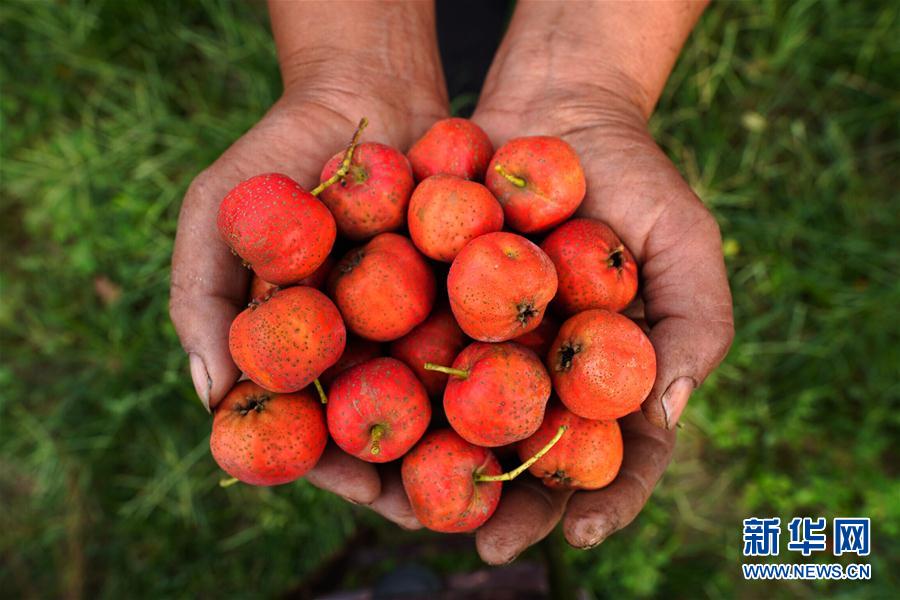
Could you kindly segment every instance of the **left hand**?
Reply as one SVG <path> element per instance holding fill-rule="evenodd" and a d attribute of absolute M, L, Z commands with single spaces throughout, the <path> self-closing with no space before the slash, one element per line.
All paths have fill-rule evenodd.
<path fill-rule="evenodd" d="M 671 459 L 675 438 L 674 429 L 692 392 L 725 356 L 733 337 L 732 305 L 717 222 L 650 136 L 641 109 L 630 100 L 638 95 L 612 93 L 605 89 L 548 87 L 537 97 L 505 86 L 487 85 L 473 120 L 483 127 L 497 147 L 512 137 L 543 134 L 561 136 L 577 150 L 586 174 L 589 189 L 578 214 L 601 220 L 614 229 L 640 264 L 642 309 L 657 356 L 657 378 L 641 410 L 621 420 L 625 447 L 624 463 L 616 480 L 605 489 L 588 492 L 555 492 L 533 481 L 509 486 L 494 517 L 477 532 L 477 547 L 484 561 L 504 564 L 547 535 L 561 518 L 568 543 L 580 548 L 592 547 L 636 518 Z"/>

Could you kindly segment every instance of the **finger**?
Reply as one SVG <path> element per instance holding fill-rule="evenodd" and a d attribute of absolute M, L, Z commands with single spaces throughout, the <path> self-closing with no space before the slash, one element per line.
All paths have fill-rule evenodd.
<path fill-rule="evenodd" d="M 527 477 L 505 486 L 499 506 L 489 521 L 476 532 L 476 546 L 479 554 L 486 563 L 496 565 L 508 563 L 515 559 L 522 551 L 546 537 L 560 520 L 571 492 L 563 490 L 551 490 L 532 477 Z"/>
<path fill-rule="evenodd" d="M 334 493 L 353 503 L 368 505 L 377 499 L 381 491 L 381 482 L 377 471 L 374 465 L 360 460 L 345 453 L 330 442 L 320 460 L 314 468 L 306 474 L 306 480 L 317 487 Z"/>
<path fill-rule="evenodd" d="M 228 347 L 228 333 L 231 322 L 245 304 L 248 273 L 218 235 L 215 217 L 220 196 L 225 194 L 210 179 L 210 175 L 202 174 L 192 184 L 182 205 L 172 262 L 170 314 L 183 347 L 189 356 L 190 372 L 197 393 L 207 410 L 216 405 L 225 395 L 237 379 L 240 373 L 231 358 Z"/>
<path fill-rule="evenodd" d="M 642 407 L 647 419 L 657 426 L 671 429 L 676 425 L 692 392 L 725 357 L 734 335 L 731 297 L 721 247 L 721 239 L 717 223 L 708 211 L 698 206 L 692 210 L 666 212 L 661 215 L 647 244 L 647 254 L 642 275 L 645 282 L 643 293 L 646 319 L 651 326 L 650 335 L 657 357 L 657 373 L 653 388 Z"/>
<path fill-rule="evenodd" d="M 631 523 L 646 503 L 653 489 L 670 462 L 675 442 L 675 433 L 650 424 L 641 413 L 634 413 L 620 420 L 624 444 L 624 460 L 618 476 L 608 487 L 594 491 L 582 491 L 575 493 L 569 501 L 563 523 L 563 530 L 566 538 L 571 545 L 578 548 L 590 548 L 600 543 L 610 535 Z"/>
<path fill-rule="evenodd" d="M 374 511 L 407 530 L 421 529 L 422 525 L 414 514 L 403 487 L 399 465 L 389 464 L 379 470 L 381 477 L 381 494 L 368 506 Z"/>

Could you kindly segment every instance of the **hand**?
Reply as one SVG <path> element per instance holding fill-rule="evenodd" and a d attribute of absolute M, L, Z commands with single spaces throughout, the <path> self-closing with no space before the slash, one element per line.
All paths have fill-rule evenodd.
<path fill-rule="evenodd" d="M 246 306 L 249 274 L 218 235 L 216 220 L 219 202 L 234 185 L 251 176 L 268 172 L 281 172 L 297 180 L 307 190 L 315 186 L 326 160 L 345 147 L 362 115 L 371 121 L 363 140 L 380 141 L 405 151 L 434 121 L 447 116 L 448 108 L 436 46 L 399 48 L 402 41 L 414 40 L 416 32 L 428 32 L 429 7 L 425 4 L 408 11 L 364 5 L 333 19 L 310 19 L 303 11 L 315 11 L 320 18 L 324 7 L 301 3 L 273 3 L 271 10 L 286 88 L 283 96 L 259 122 L 191 183 L 182 205 L 172 262 L 170 314 L 189 360 L 191 376 L 202 403 L 209 411 L 225 396 L 240 374 L 230 356 L 227 336 L 232 319 Z M 383 483 L 376 467 L 344 454 L 331 443 L 319 464 L 306 478 L 315 485 L 334 492 L 351 501 L 369 505 L 403 525 L 409 517 L 408 507 L 395 507 L 398 478 L 387 471 Z M 365 38 L 399 30 L 413 32 L 388 48 Z M 336 48 L 323 45 L 329 40 L 347 41 L 351 47 Z M 404 52 L 415 53 L 415 60 L 400 57 Z M 403 67 L 399 73 L 392 72 L 392 66 Z M 316 47 L 301 48 L 307 41 Z M 307 35 L 303 27 L 314 28 Z"/>
<path fill-rule="evenodd" d="M 551 491 L 539 485 L 519 484 L 505 492 L 497 513 L 477 534 L 479 552 L 488 563 L 504 563 L 547 534 L 561 517 L 568 543 L 581 548 L 592 547 L 633 520 L 642 508 L 671 458 L 675 437 L 673 430 L 692 392 L 724 357 L 733 337 L 731 301 L 717 223 L 648 134 L 641 109 L 629 99 L 640 96 L 581 86 L 576 90 L 552 85 L 548 94 L 529 97 L 507 86 L 488 86 L 473 119 L 486 130 L 497 146 L 513 136 L 542 134 L 559 135 L 573 145 L 582 160 L 589 192 L 578 214 L 598 219 L 613 227 L 640 264 L 642 311 L 649 329 L 659 365 L 655 385 L 639 412 L 621 420 L 626 451 L 622 470 L 616 480 L 604 490 L 571 494 Z"/>

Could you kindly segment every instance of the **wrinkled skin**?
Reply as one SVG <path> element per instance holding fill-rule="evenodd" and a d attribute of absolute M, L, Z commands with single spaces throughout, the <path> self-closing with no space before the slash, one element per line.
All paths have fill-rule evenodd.
<path fill-rule="evenodd" d="M 349 251 L 333 270 L 329 282 L 330 294 L 339 308 L 348 328 L 357 335 L 374 341 L 392 341 L 405 335 L 427 318 L 434 304 L 436 292 L 436 282 L 431 268 L 409 239 L 394 233 L 382 233 L 371 240 L 365 246 Z"/>
<path fill-rule="evenodd" d="M 249 378 L 267 390 L 284 393 L 297 391 L 307 386 L 325 370 L 336 362 L 344 351 L 346 340 L 346 330 L 337 309 L 328 297 L 313 288 L 297 286 L 277 291 L 258 304 L 254 303 L 236 317 L 230 329 L 229 344 L 231 355 L 235 362 Z"/>
<path fill-rule="evenodd" d="M 424 180 L 416 188 L 409 203 L 408 222 L 410 237 L 421 252 L 430 258 L 445 262 L 451 262 L 468 242 L 481 235 L 499 231 L 503 228 L 503 209 L 490 191 L 481 184 L 448 175 L 435 175 Z"/>
<path fill-rule="evenodd" d="M 400 360 L 412 369 L 416 376 L 424 385 L 432 398 L 442 398 L 449 376 L 443 373 L 424 369 L 424 363 L 429 362 L 442 365 L 451 365 L 467 343 L 467 339 L 447 307 L 441 306 L 435 309 L 428 319 L 401 338 L 391 343 L 389 352 L 391 356 Z"/>
<path fill-rule="evenodd" d="M 490 140 L 481 128 L 470 120 L 459 118 L 451 118 L 438 121 L 409 150 L 408 155 L 416 180 L 420 182 L 433 175 L 444 174 L 475 181 L 483 181 L 487 166 L 493 154 L 493 147 Z"/>
<path fill-rule="evenodd" d="M 506 341 L 535 329 L 540 324 L 548 304 L 557 291 L 557 276 L 551 260 L 538 246 L 521 236 L 507 232 L 497 232 L 484 235 L 467 244 L 452 263 L 447 280 L 448 294 L 453 313 L 460 326 L 468 336 L 479 341 L 494 342 Z"/>
<path fill-rule="evenodd" d="M 327 188 L 321 193 L 320 198 L 334 216 L 339 234 L 352 240 L 362 240 L 371 238 L 378 234 L 400 228 L 405 222 L 407 207 L 415 184 L 409 162 L 401 152 L 387 145 L 374 142 L 364 142 L 355 149 L 348 174 L 344 180 Z M 335 155 L 325 164 L 320 177 L 322 181 L 328 180 L 339 168 L 344 158 L 343 150 Z"/>
<path fill-rule="evenodd" d="M 492 159 L 485 176 L 485 184 L 497 198 L 503 207 L 508 227 L 522 233 L 534 233 L 547 230 L 561 223 L 575 212 L 584 198 L 586 185 L 584 172 L 574 149 L 562 139 L 550 136 L 529 136 L 510 140 L 498 149 Z M 500 172 L 498 168 L 521 180 L 518 185 L 513 183 Z"/>
<path fill-rule="evenodd" d="M 501 473 L 499 462 L 490 450 L 468 443 L 451 429 L 430 431 L 415 448 L 404 457 L 401 470 L 403 486 L 416 517 L 421 524 L 431 530 L 448 533 L 470 532 L 476 529 L 488 520 L 494 512 L 500 499 L 502 482 L 475 482 L 475 474 L 496 475 Z"/>
<path fill-rule="evenodd" d="M 650 341 L 639 326 L 623 315 L 599 309 L 580 312 L 563 323 L 546 357 L 554 389 L 569 410 L 585 418 L 607 420 L 619 418 L 638 409 L 652 388 L 656 373 L 656 356 Z"/>
<path fill-rule="evenodd" d="M 527 348 L 511 342 L 495 344 L 476 342 L 464 349 L 452 364 L 452 368 L 467 372 L 467 378 L 451 375 L 444 393 L 444 410 L 451 427 L 468 442 L 485 447 L 503 446 L 526 438 L 534 433 L 542 422 L 546 405 L 551 393 L 550 377 L 539 357 Z"/>
<path fill-rule="evenodd" d="M 553 303 L 564 315 L 569 316 L 588 309 L 603 309 L 615 312 L 623 311 L 636 295 L 638 287 L 638 270 L 633 256 L 610 228 L 598 220 L 581 218 L 568 221 L 550 233 L 540 246 L 550 257 L 556 268 L 559 281 L 559 289 Z"/>
<path fill-rule="evenodd" d="M 614 420 L 591 420 L 580 417 L 558 404 L 551 404 L 540 427 L 534 434 L 517 445 L 519 458 L 524 461 L 534 455 L 551 440 L 561 426 L 567 426 L 565 434 L 548 452 L 528 469 L 531 473 L 549 487 L 571 489 L 600 489 L 612 482 L 621 467 L 623 451 L 622 435 L 618 423 Z"/>
<path fill-rule="evenodd" d="M 329 389 L 326 413 L 329 433 L 338 446 L 346 452 L 368 462 L 381 463 L 397 459 L 406 453 L 425 433 L 431 417 L 431 405 L 425 388 L 406 365 L 392 357 L 374 358 L 351 368 L 338 375 Z"/>
<path fill-rule="evenodd" d="M 214 417 L 210 445 L 213 457 L 225 472 L 247 484 L 265 486 L 288 483 L 301 477 L 317 464 L 326 446 L 327 434 L 323 412 L 319 401 L 307 390 L 291 394 L 277 394 L 263 389 L 249 380 L 237 383 L 217 407 Z"/>

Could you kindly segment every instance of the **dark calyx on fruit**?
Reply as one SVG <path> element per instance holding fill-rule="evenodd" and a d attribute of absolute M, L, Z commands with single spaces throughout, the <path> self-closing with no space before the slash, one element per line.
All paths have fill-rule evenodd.
<path fill-rule="evenodd" d="M 342 273 L 348 273 L 352 271 L 355 267 L 359 265 L 364 255 L 364 250 L 359 250 L 341 264 L 339 268 Z"/>
<path fill-rule="evenodd" d="M 556 371 L 567 371 L 571 369 L 574 356 L 582 350 L 582 345 L 568 342 L 561 346 L 558 352 L 559 356 L 559 360 L 556 366 Z"/>
<path fill-rule="evenodd" d="M 624 267 L 625 261 L 624 250 L 624 246 L 620 246 L 613 250 L 608 257 L 607 262 L 607 266 L 615 269 L 620 270 Z"/>
<path fill-rule="evenodd" d="M 538 312 L 532 303 L 525 302 L 518 305 L 517 308 L 518 313 L 517 318 L 523 326 L 527 325 L 532 318 L 538 314 Z"/>
<path fill-rule="evenodd" d="M 270 400 L 270 396 L 266 395 L 260 395 L 258 396 L 251 396 L 247 398 L 245 404 L 239 404 L 235 406 L 235 410 L 244 416 L 251 412 L 263 412 L 266 403 Z"/>
<path fill-rule="evenodd" d="M 555 472 L 547 477 L 562 486 L 569 486 L 572 480 L 571 478 L 566 475 L 565 471 L 561 470 L 556 470 Z"/>

